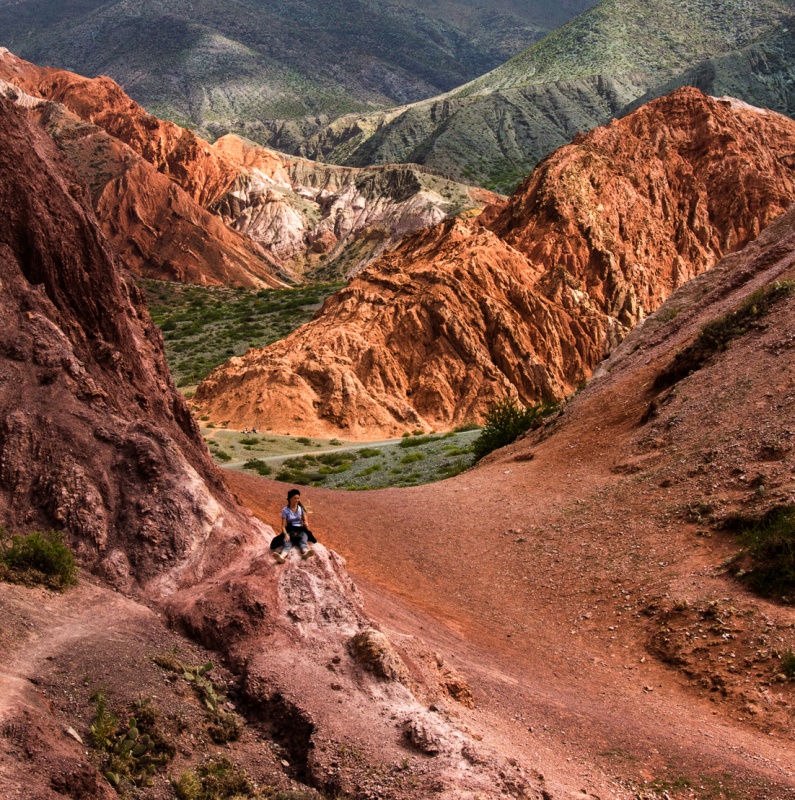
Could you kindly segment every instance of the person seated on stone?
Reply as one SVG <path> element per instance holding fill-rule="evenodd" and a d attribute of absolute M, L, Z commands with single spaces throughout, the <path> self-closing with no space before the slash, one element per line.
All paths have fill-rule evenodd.
<path fill-rule="evenodd" d="M 274 558 L 280 563 L 284 563 L 289 555 L 293 546 L 298 546 L 303 560 L 314 555 L 314 550 L 309 546 L 309 542 L 316 543 L 316 539 L 307 526 L 308 516 L 306 510 L 300 500 L 300 491 L 296 489 L 290 489 L 287 495 L 287 504 L 282 510 L 282 533 L 273 540 L 270 546 L 273 551 Z"/>

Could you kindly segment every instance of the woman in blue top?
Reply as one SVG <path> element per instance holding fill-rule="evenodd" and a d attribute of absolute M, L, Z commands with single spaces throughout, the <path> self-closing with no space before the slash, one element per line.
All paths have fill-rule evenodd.
<path fill-rule="evenodd" d="M 284 563 L 294 545 L 298 546 L 302 558 L 306 559 L 314 555 L 314 550 L 307 545 L 309 541 L 315 541 L 314 537 L 307 527 L 308 514 L 300 501 L 300 491 L 296 489 L 290 489 L 287 495 L 287 504 L 281 511 L 282 523 L 282 536 L 277 538 L 282 540 L 281 544 L 274 540 L 276 547 L 273 551 L 274 558 L 280 563 Z"/>

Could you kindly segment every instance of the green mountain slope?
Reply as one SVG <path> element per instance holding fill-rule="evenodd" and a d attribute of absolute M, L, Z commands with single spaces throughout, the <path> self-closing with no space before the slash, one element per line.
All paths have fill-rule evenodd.
<path fill-rule="evenodd" d="M 772 110 L 795 118 L 795 17 L 788 24 L 762 40 L 719 57 L 708 59 L 663 84 L 633 103 L 631 109 L 684 85 L 692 85 L 713 96 L 731 96 L 741 98 L 752 104 Z"/>
<path fill-rule="evenodd" d="M 498 0 L 487 5 L 477 0 L 445 0 L 437 4 L 424 4 L 416 0 L 336 0 L 332 3 L 309 0 L 139 0 L 0 0 L 0 44 L 26 59 L 90 75 L 106 74 L 120 82 L 128 93 L 151 112 L 215 135 L 233 130 L 247 132 L 246 124 L 253 120 L 342 114 L 415 101 L 450 89 L 490 69 L 589 6 L 595 0 L 570 0 L 552 5 L 542 1 Z"/>
<path fill-rule="evenodd" d="M 505 192 L 541 158 L 569 141 L 575 133 L 606 122 L 625 106 L 701 61 L 737 51 L 779 31 L 795 9 L 794 0 L 658 0 L 604 0 L 493 71 L 444 95 L 388 112 L 346 117 L 306 137 L 299 147 L 302 154 L 352 165 L 399 161 L 416 161 Z"/>

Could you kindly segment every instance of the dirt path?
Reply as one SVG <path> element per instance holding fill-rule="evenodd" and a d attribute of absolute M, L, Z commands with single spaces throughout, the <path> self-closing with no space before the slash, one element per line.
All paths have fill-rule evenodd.
<path fill-rule="evenodd" d="M 55 661 L 64 650 L 71 648 L 83 641 L 94 641 L 115 632 L 119 638 L 132 627 L 154 616 L 147 608 L 128 600 L 120 595 L 84 582 L 64 595 L 42 590 L 29 590 L 3 584 L 0 596 L 0 610 L 14 609 L 5 614 L 4 658 L 0 667 L 0 722 L 10 714 L 18 715 L 20 706 L 29 704 L 34 687 L 29 680 L 40 672 L 46 661 Z"/>
<path fill-rule="evenodd" d="M 733 549 L 721 538 L 697 538 L 694 525 L 683 524 L 674 499 L 657 483 L 637 481 L 625 468 L 622 444 L 632 434 L 643 411 L 642 403 L 619 396 L 600 402 L 598 427 L 586 413 L 570 423 L 564 434 L 533 446 L 516 445 L 492 461 L 449 481 L 413 488 L 351 493 L 307 488 L 316 536 L 345 556 L 349 569 L 365 592 L 368 610 L 391 634 L 419 637 L 448 655 L 473 684 L 495 745 L 569 785 L 580 783 L 589 794 L 605 798 L 747 798 L 777 800 L 795 797 L 795 753 L 792 746 L 792 690 L 787 686 L 765 688 L 758 678 L 732 695 L 703 688 L 698 672 L 689 675 L 661 662 L 651 647 L 652 636 L 662 629 L 657 610 L 681 598 L 756 610 L 756 619 L 776 618 L 783 629 L 795 620 L 791 612 L 750 597 L 717 569 Z M 233 491 L 266 522 L 275 514 L 285 485 L 238 473 L 228 475 Z M 734 680 L 732 644 L 721 667 L 710 661 L 708 667 L 719 681 Z M 754 716 L 743 709 L 745 691 L 771 706 Z M 612 430 L 610 436 L 599 435 L 601 426 Z"/>

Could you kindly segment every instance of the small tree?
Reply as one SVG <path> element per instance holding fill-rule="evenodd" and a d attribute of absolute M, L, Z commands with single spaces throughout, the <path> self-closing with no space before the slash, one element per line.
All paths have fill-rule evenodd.
<path fill-rule="evenodd" d="M 544 418 L 557 410 L 559 404 L 543 401 L 525 408 L 512 399 L 506 398 L 494 405 L 488 412 L 480 435 L 472 445 L 476 462 L 493 451 L 511 443 L 524 433 L 540 426 Z"/>

